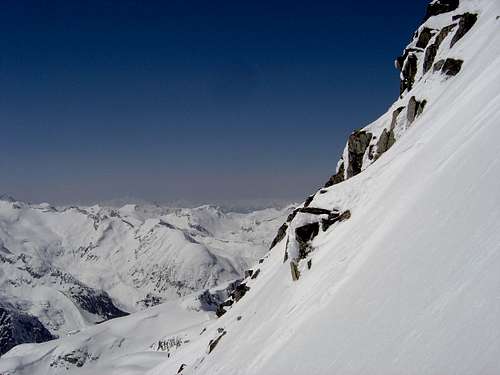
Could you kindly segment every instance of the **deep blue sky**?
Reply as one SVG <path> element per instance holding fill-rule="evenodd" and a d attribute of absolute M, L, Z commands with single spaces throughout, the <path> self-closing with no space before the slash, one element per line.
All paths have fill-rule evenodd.
<path fill-rule="evenodd" d="M 398 93 L 398 75 L 392 64 L 422 19 L 427 1 L 255 1 L 138 1 L 1 0 L 0 8 L 0 192 L 7 192 L 20 199 L 61 203 L 98 201 L 127 196 L 163 202 L 178 199 L 202 202 L 261 198 L 300 199 L 323 183 L 332 173 L 346 138 L 353 129 L 362 127 L 385 111 Z"/>

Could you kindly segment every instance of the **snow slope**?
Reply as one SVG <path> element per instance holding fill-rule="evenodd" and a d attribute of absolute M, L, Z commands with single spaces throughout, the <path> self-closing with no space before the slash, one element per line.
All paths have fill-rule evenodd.
<path fill-rule="evenodd" d="M 272 249 L 222 306 L 225 313 L 218 311 L 219 319 L 201 320 L 197 336 L 185 330 L 190 340 L 169 356 L 157 361 L 141 346 L 130 347 L 130 361 L 121 358 L 104 356 L 91 367 L 72 368 L 66 373 L 119 374 L 272 374 L 497 374 L 500 370 L 500 183 L 500 5 L 497 0 L 433 0 L 426 19 L 397 63 L 402 77 L 401 95 L 383 116 L 350 137 L 335 175 L 319 190 L 292 213 L 279 231 Z M 49 372 L 46 359 L 32 360 L 29 373 L 24 366 L 41 350 L 70 350 L 68 338 L 47 343 L 17 346 L 0 360 L 0 372 L 11 374 L 44 374 Z M 111 326 L 121 320 L 134 319 L 134 315 L 105 323 Z"/>
<path fill-rule="evenodd" d="M 272 250 L 257 279 L 247 282 L 250 289 L 246 296 L 212 326 L 211 337 L 218 337 L 214 327 L 222 326 L 226 331 L 211 354 L 185 348 L 185 353 L 151 370 L 148 374 L 175 373 L 182 362 L 188 364 L 181 374 L 494 374 L 500 372 L 500 232 L 498 228 L 500 217 L 500 35 L 500 3 L 495 0 L 461 1 L 458 9 L 429 18 L 423 27 L 441 28 L 454 22 L 453 16 L 470 12 L 479 14 L 476 24 L 450 49 L 452 33 L 442 43 L 435 61 L 450 57 L 464 60 L 461 71 L 453 77 L 439 72 L 416 73 L 414 86 L 403 93 L 386 114 L 365 129 L 374 132 L 391 122 L 393 110 L 407 104 L 412 96 L 428 100 L 424 110 L 404 131 L 391 148 L 372 163 L 365 153 L 362 171 L 345 181 L 320 190 L 309 203 L 309 207 L 350 211 L 350 218 L 334 224 L 311 240 L 311 252 L 303 259 L 297 260 L 300 277 L 294 282 L 290 273 L 291 256 L 283 263 L 284 252 L 290 248 L 295 229 L 310 221 L 306 214 L 298 214 L 287 227 L 288 247 L 286 237 Z M 311 269 L 307 268 L 307 260 L 311 260 Z"/>

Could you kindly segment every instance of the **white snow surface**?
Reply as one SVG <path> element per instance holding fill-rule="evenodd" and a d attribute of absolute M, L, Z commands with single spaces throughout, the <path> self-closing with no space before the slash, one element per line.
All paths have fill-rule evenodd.
<path fill-rule="evenodd" d="M 287 241 L 295 241 L 292 232 L 267 254 L 263 263 L 253 266 L 260 269 L 259 277 L 245 281 L 250 291 L 218 320 L 195 311 L 186 318 L 178 309 L 187 308 L 189 298 L 104 323 L 109 328 L 116 326 L 122 336 L 134 337 L 128 328 L 151 311 L 165 311 L 165 318 L 156 320 L 148 327 L 150 339 L 126 348 L 127 355 L 106 354 L 104 347 L 91 353 L 102 356 L 90 365 L 70 367 L 65 373 L 175 375 L 184 363 L 182 374 L 249 374 L 465 374 L 498 374 L 500 369 L 500 138 L 500 4 L 497 0 L 461 0 L 459 10 L 429 18 L 425 25 L 440 28 L 452 22 L 452 16 L 468 11 L 479 14 L 477 23 L 453 48 L 449 48 L 449 37 L 438 54 L 465 60 L 458 75 L 446 78 L 438 72 L 419 73 L 412 90 L 397 100 L 384 115 L 365 129 L 381 131 L 395 109 L 406 105 L 411 95 L 428 102 L 422 114 L 402 132 L 393 146 L 356 176 L 320 191 L 308 206 L 351 211 L 350 219 L 336 223 L 312 239 L 311 270 L 300 261 L 300 279 L 292 282 L 289 261 L 282 261 Z M 48 366 L 52 353 L 66 353 L 84 346 L 87 338 L 98 340 L 101 325 L 84 330 L 73 336 L 38 345 L 22 345 L 13 349 L 0 360 L 0 374 L 39 374 L 58 373 Z M 180 321 L 176 334 L 188 339 L 168 356 L 154 344 L 161 330 L 172 336 L 167 316 Z M 297 222 L 289 225 L 289 232 L 302 223 L 298 214 Z M 148 341 L 154 346 L 145 349 Z"/>
<path fill-rule="evenodd" d="M 26 313 L 36 316 L 54 334 L 61 336 L 108 318 L 105 314 L 88 311 L 77 302 L 80 294 L 100 295 L 106 292 L 116 307 L 128 312 L 137 311 L 160 302 L 174 299 L 242 277 L 245 270 L 266 253 L 273 236 L 290 210 L 270 208 L 249 213 L 227 213 L 214 206 L 204 206 L 190 209 L 129 205 L 116 209 L 96 206 L 55 208 L 47 204 L 34 205 L 11 200 L 0 200 L 0 303 L 7 303 Z"/>

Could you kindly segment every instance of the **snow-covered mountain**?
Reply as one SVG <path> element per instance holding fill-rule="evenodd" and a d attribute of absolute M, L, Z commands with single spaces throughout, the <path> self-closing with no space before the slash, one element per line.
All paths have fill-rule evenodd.
<path fill-rule="evenodd" d="M 500 163 L 500 7 L 498 0 L 432 0 L 422 23 L 396 63 L 401 75 L 400 96 L 380 118 L 350 136 L 335 173 L 324 186 L 291 213 L 278 231 L 270 251 L 250 269 L 242 282 L 201 294 L 192 294 L 145 311 L 112 320 L 64 338 L 40 344 L 18 345 L 0 359 L 0 373 L 17 374 L 236 374 L 497 374 L 500 370 Z M 216 307 L 214 314 L 201 307 L 204 303 Z"/>
<path fill-rule="evenodd" d="M 95 323 L 129 313 L 242 277 L 245 270 L 266 252 L 273 234 L 289 212 L 288 208 L 280 210 L 272 208 L 246 214 L 222 212 L 218 207 L 206 206 L 189 209 L 128 205 L 117 209 L 97 206 L 56 208 L 47 204 L 33 205 L 5 198 L 0 201 L 0 307 L 2 311 L 29 316 L 53 335 L 61 336 Z M 37 342 L 42 339 L 19 336 L 2 346 L 1 353 L 12 347 L 12 343 Z M 44 334 L 45 339 L 52 336 Z"/>

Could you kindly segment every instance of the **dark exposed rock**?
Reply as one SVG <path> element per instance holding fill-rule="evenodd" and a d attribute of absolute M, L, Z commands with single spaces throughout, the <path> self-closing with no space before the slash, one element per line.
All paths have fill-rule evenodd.
<path fill-rule="evenodd" d="M 436 57 L 439 46 L 435 43 L 434 43 L 427 47 L 425 51 L 424 57 L 423 72 L 424 74 L 429 71 L 430 67 L 431 68 L 435 58 Z"/>
<path fill-rule="evenodd" d="M 413 86 L 415 78 L 417 71 L 417 57 L 414 53 L 410 53 L 403 64 L 401 72 L 402 78 L 400 82 L 400 94 L 403 94 L 406 90 L 410 91 Z"/>
<path fill-rule="evenodd" d="M 424 27 L 420 33 L 419 32 L 418 39 L 416 45 L 416 47 L 424 49 L 425 48 L 426 48 L 430 40 L 434 34 L 435 30 L 430 28 Z"/>
<path fill-rule="evenodd" d="M 210 340 L 209 344 L 208 353 L 209 354 L 212 352 L 220 341 L 223 336 L 228 332 L 224 331 L 214 340 Z"/>
<path fill-rule="evenodd" d="M 298 209 L 298 212 L 303 213 L 311 214 L 316 215 L 328 215 L 332 212 L 330 210 L 322 208 L 312 207 L 304 207 Z"/>
<path fill-rule="evenodd" d="M 373 160 L 375 156 L 375 151 L 374 146 L 375 145 L 371 144 L 368 149 L 368 156 L 369 160 Z M 373 140 L 377 139 L 375 138 L 377 137 L 373 137 Z"/>
<path fill-rule="evenodd" d="M 390 127 L 390 130 L 392 130 L 395 128 L 397 121 L 399 115 L 405 107 L 404 106 L 400 106 L 402 107 L 399 107 L 395 110 L 393 111 L 392 116 Z"/>
<path fill-rule="evenodd" d="M 441 69 L 441 72 L 449 76 L 453 76 L 459 73 L 461 69 L 463 62 L 463 60 L 447 58 L 444 62 L 444 63 Z"/>
<path fill-rule="evenodd" d="M 290 263 L 291 272 L 292 280 L 293 281 L 297 281 L 300 277 L 300 273 L 298 269 L 298 266 L 296 262 L 292 260 Z"/>
<path fill-rule="evenodd" d="M 278 232 L 274 239 L 273 240 L 270 246 L 270 250 L 271 249 L 275 246 L 285 237 L 288 226 L 285 222 L 278 230 Z"/>
<path fill-rule="evenodd" d="M 314 195 L 310 195 L 305 201 L 303 206 L 306 207 L 308 207 L 313 200 L 314 199 Z"/>
<path fill-rule="evenodd" d="M 144 298 L 145 299 L 140 300 L 136 302 L 136 305 L 143 307 L 150 307 L 155 306 L 161 303 L 162 302 L 162 298 L 153 294 L 149 293 L 148 292 Z"/>
<path fill-rule="evenodd" d="M 55 338 L 43 325 L 36 317 L 16 311 L 16 310 L 0 306 L 0 355 L 2 355 L 15 346 L 24 343 L 39 343 L 51 340 Z"/>
<path fill-rule="evenodd" d="M 63 355 L 57 356 L 49 365 L 50 367 L 54 367 L 65 368 L 67 371 L 73 367 L 82 367 L 89 361 L 94 361 L 99 359 L 99 356 L 95 356 L 90 353 L 84 349 L 76 349 L 72 351 Z"/>
<path fill-rule="evenodd" d="M 349 178 L 361 172 L 362 169 L 363 157 L 372 137 L 372 134 L 365 131 L 356 131 L 349 136 L 348 143 L 348 153 L 349 161 L 348 159 L 347 178 Z"/>
<path fill-rule="evenodd" d="M 436 62 L 433 67 L 434 72 L 436 72 L 440 71 L 444 74 L 448 75 L 449 76 L 453 76 L 457 74 L 461 69 L 463 62 L 463 60 L 447 58 L 446 60 L 443 59 Z"/>
<path fill-rule="evenodd" d="M 427 103 L 427 100 L 425 99 L 420 102 L 417 108 L 416 117 L 419 117 L 422 113 Z"/>
<path fill-rule="evenodd" d="M 436 72 L 437 72 L 441 70 L 444 64 L 445 60 L 444 59 L 440 59 L 442 60 L 438 60 L 435 64 L 434 62 L 433 71 Z"/>
<path fill-rule="evenodd" d="M 177 372 L 177 374 L 181 373 L 185 368 L 187 365 L 183 363 L 179 368 Z"/>
<path fill-rule="evenodd" d="M 324 187 L 328 187 L 339 183 L 343 181 L 344 179 L 344 170 L 345 172 L 344 166 L 344 162 L 342 161 L 338 169 L 338 171 L 335 175 L 331 176 L 329 180 L 325 183 Z"/>
<path fill-rule="evenodd" d="M 260 273 L 260 269 L 257 269 L 253 274 L 251 277 L 251 279 L 256 279 Z"/>
<path fill-rule="evenodd" d="M 238 302 L 250 289 L 245 283 L 240 283 L 231 294 L 232 299 L 233 297 L 234 302 Z"/>
<path fill-rule="evenodd" d="M 291 222 L 296 215 L 298 211 L 298 209 L 296 209 L 291 213 L 289 214 L 286 220 L 287 223 Z"/>
<path fill-rule="evenodd" d="M 464 14 L 453 17 L 453 20 L 459 20 L 459 24 L 458 28 L 453 37 L 450 44 L 450 48 L 452 48 L 456 42 L 457 42 L 473 27 L 477 20 L 477 14 L 468 13 L 464 13 Z"/>
<path fill-rule="evenodd" d="M 333 214 L 328 217 L 328 219 L 323 219 L 321 222 L 322 226 L 322 230 L 324 231 L 328 230 L 330 226 L 337 222 L 340 222 L 346 220 L 350 218 L 351 214 L 349 210 L 345 210 L 342 214 L 336 213 L 338 214 Z"/>
<path fill-rule="evenodd" d="M 229 307 L 233 305 L 234 303 L 235 302 L 231 299 L 229 299 L 225 301 L 218 306 L 215 312 L 217 317 L 220 317 L 226 313 L 228 311 L 223 307 Z"/>
<path fill-rule="evenodd" d="M 129 315 L 129 314 L 117 308 L 106 292 L 102 291 L 97 291 L 90 288 L 79 286 L 78 288 L 70 287 L 68 292 L 70 297 L 79 307 L 88 312 L 101 316 L 106 320 Z"/>
<path fill-rule="evenodd" d="M 424 74 L 429 71 L 433 64 L 439 48 L 441 44 L 448 34 L 452 31 L 455 26 L 454 24 L 443 27 L 436 37 L 433 43 L 427 47 L 425 51 L 423 69 Z"/>
<path fill-rule="evenodd" d="M 450 12 L 458 8 L 459 4 L 459 0 L 436 0 L 428 4 L 425 16 L 424 21 L 433 16 L 438 15 L 444 13 Z"/>
<path fill-rule="evenodd" d="M 393 130 L 391 130 L 383 129 L 383 131 L 377 143 L 377 153 L 375 157 L 375 159 L 377 159 L 392 146 L 395 142 L 394 134 Z"/>
<path fill-rule="evenodd" d="M 417 116 L 421 114 L 426 104 L 426 100 L 421 101 L 421 102 L 416 100 L 415 96 L 412 96 L 409 101 L 407 108 L 407 119 L 409 124 L 410 124 L 414 121 Z"/>
<path fill-rule="evenodd" d="M 307 266 L 309 270 L 312 268 L 312 259 L 309 259 L 307 263 Z"/>
<path fill-rule="evenodd" d="M 310 247 L 309 242 L 316 237 L 319 232 L 319 222 L 315 222 L 296 228 L 295 230 L 295 234 L 297 242 L 299 246 L 299 258 L 304 259 L 310 251 Z"/>
<path fill-rule="evenodd" d="M 251 269 L 247 270 L 245 270 L 245 272 L 244 277 L 247 278 L 251 277 L 252 276 L 254 271 Z"/>

